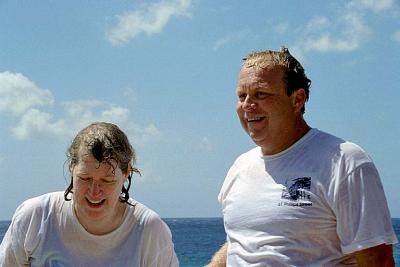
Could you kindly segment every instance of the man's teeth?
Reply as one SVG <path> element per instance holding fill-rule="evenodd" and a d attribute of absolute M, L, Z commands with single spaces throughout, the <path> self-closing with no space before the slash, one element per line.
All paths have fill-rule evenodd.
<path fill-rule="evenodd" d="M 252 118 L 247 118 L 247 120 L 248 122 L 257 121 L 261 119 L 263 117 L 254 117 Z"/>

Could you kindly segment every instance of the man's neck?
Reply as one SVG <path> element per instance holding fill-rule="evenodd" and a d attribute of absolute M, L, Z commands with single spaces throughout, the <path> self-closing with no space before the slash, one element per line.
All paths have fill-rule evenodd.
<path fill-rule="evenodd" d="M 274 146 L 264 146 L 260 145 L 262 152 L 263 155 L 273 155 L 281 152 L 285 150 L 294 144 L 299 140 L 305 135 L 308 133 L 311 128 L 305 121 L 302 117 L 294 125 L 289 132 L 292 134 L 285 133 L 281 133 L 288 135 L 286 141 L 286 142 L 279 144 L 274 144 Z M 272 143 L 274 142 L 273 140 Z"/>

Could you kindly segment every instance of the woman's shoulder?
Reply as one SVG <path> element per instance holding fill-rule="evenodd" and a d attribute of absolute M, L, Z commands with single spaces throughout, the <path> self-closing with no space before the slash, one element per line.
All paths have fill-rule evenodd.
<path fill-rule="evenodd" d="M 12 220 L 20 220 L 18 221 L 29 220 L 35 218 L 46 216 L 46 215 L 54 205 L 61 202 L 63 198 L 62 192 L 53 192 L 30 198 L 21 203 L 17 208 Z"/>
<path fill-rule="evenodd" d="M 160 215 L 145 205 L 141 203 L 137 202 L 136 209 L 138 215 L 137 219 L 138 223 L 143 230 L 143 236 L 150 242 L 156 244 L 162 247 L 170 246 L 172 241 L 172 237 L 171 232 L 168 226 L 163 220 Z"/>
<path fill-rule="evenodd" d="M 130 206 L 131 211 L 131 216 L 134 216 L 138 224 L 147 227 L 145 228 L 152 227 L 160 227 L 164 228 L 165 224 L 161 218 L 159 214 L 158 214 L 153 210 L 145 205 L 135 200 L 131 199 L 130 203 L 134 204 Z"/>

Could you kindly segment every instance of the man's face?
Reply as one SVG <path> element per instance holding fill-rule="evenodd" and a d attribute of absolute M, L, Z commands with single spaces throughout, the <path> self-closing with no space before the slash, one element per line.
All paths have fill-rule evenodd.
<path fill-rule="evenodd" d="M 236 110 L 243 128 L 249 135 L 255 143 L 261 147 L 264 154 L 275 154 L 285 149 L 293 143 L 293 137 L 299 112 L 295 106 L 296 96 L 296 91 L 290 96 L 287 95 L 283 69 L 274 65 L 268 65 L 262 68 L 255 66 L 243 66 L 240 72 L 237 88 L 238 101 Z"/>

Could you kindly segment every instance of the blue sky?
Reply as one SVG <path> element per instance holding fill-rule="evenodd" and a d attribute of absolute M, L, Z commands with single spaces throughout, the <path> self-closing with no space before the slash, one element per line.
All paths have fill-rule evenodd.
<path fill-rule="evenodd" d="M 10 219 L 17 205 L 28 198 L 52 191 L 65 190 L 69 177 L 65 164 L 65 151 L 77 131 L 92 121 L 109 121 L 120 125 L 128 134 L 138 154 L 138 167 L 143 175 L 135 178 L 131 194 L 164 217 L 204 217 L 221 216 L 217 195 L 226 172 L 237 156 L 254 146 L 241 128 L 235 113 L 235 85 L 242 58 L 252 51 L 267 49 L 278 50 L 284 44 L 301 61 L 312 83 L 310 100 L 307 104 L 305 118 L 311 126 L 331 133 L 361 145 L 374 160 L 381 174 L 392 217 L 400 217 L 399 195 L 400 183 L 399 175 L 400 125 L 398 102 L 400 95 L 400 4 L 396 0 L 308 1 L 170 0 L 158 1 L 23 1 L 0 0 L 0 203 L 0 219 Z"/>

